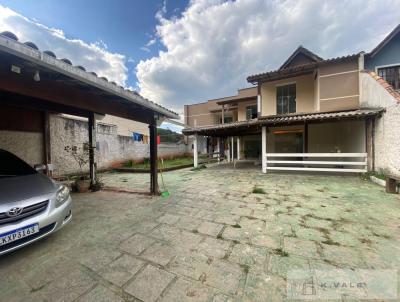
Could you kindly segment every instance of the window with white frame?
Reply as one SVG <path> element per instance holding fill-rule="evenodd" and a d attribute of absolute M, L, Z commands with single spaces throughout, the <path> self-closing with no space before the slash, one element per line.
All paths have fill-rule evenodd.
<path fill-rule="evenodd" d="M 296 84 L 289 84 L 287 85 L 277 86 L 277 90 L 276 94 L 277 100 L 277 114 L 282 114 L 295 113 L 296 111 Z"/>
<path fill-rule="evenodd" d="M 396 90 L 400 90 L 400 65 L 396 66 L 394 66 L 378 68 L 378 75 L 384 79 Z"/>

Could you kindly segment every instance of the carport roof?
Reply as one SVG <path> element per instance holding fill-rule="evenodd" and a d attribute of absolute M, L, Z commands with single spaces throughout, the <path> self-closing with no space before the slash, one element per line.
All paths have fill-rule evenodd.
<path fill-rule="evenodd" d="M 89 88 L 101 90 L 104 98 L 109 96 L 109 106 L 116 100 L 127 105 L 134 104 L 167 118 L 176 119 L 180 118 L 178 114 L 141 96 L 139 93 L 126 89 L 113 82 L 109 82 L 106 78 L 97 76 L 95 72 L 87 72 L 83 66 L 73 66 L 70 60 L 66 59 L 57 59 L 54 53 L 50 51 L 45 51 L 41 52 L 34 43 L 30 42 L 21 43 L 15 35 L 9 32 L 3 32 L 0 36 L 0 53 L 11 55 L 17 57 L 22 62 L 39 67 L 54 73 L 64 76 L 70 80 L 70 81 Z"/>
<path fill-rule="evenodd" d="M 385 109 L 379 108 L 375 108 L 371 109 L 361 109 L 345 111 L 311 113 L 301 113 L 282 115 L 264 116 L 256 119 L 245 121 L 241 121 L 230 123 L 182 129 L 183 134 L 188 135 L 198 134 L 202 135 L 211 136 L 239 135 L 243 135 L 258 131 L 261 126 L 279 125 L 283 125 L 317 121 L 328 121 L 344 119 L 350 119 L 363 118 L 369 116 L 379 115 Z"/>

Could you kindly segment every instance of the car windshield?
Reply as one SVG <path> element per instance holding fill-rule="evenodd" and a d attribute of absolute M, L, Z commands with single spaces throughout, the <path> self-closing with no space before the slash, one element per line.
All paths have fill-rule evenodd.
<path fill-rule="evenodd" d="M 0 178 L 18 176 L 29 175 L 37 173 L 35 169 L 34 169 L 26 163 L 14 155 L 6 151 L 2 150 L 0 150 Z"/>

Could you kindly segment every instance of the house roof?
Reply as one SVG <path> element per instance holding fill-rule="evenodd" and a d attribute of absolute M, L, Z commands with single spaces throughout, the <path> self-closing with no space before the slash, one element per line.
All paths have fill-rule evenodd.
<path fill-rule="evenodd" d="M 73 66 L 71 61 L 68 58 L 58 59 L 52 51 L 47 50 L 42 52 L 33 42 L 28 42 L 22 43 L 18 41 L 18 37 L 14 34 L 10 32 L 2 32 L 0 35 L 0 51 L 10 54 L 30 63 L 64 75 L 85 85 L 99 89 L 112 96 L 119 99 L 123 102 L 133 103 L 137 104 L 168 118 L 176 119 L 180 118 L 178 114 L 141 96 L 138 92 L 127 89 L 113 82 L 109 82 L 105 77 L 99 77 L 95 72 L 87 72 L 85 68 L 81 66 Z"/>
<path fill-rule="evenodd" d="M 345 56 L 321 60 L 316 62 L 308 63 L 291 67 L 276 70 L 258 74 L 252 75 L 247 78 L 247 82 L 254 83 L 261 81 L 265 82 L 266 81 L 270 81 L 277 80 L 285 78 L 292 77 L 312 72 L 316 67 L 326 64 L 344 62 L 353 60 L 359 57 L 359 53 L 353 54 Z"/>
<path fill-rule="evenodd" d="M 295 59 L 296 58 L 302 55 L 308 59 L 312 62 L 316 62 L 324 60 L 323 59 L 314 53 L 300 45 L 292 54 L 281 66 L 279 69 L 280 70 L 286 68 L 292 64 L 290 63 L 293 63 Z"/>
<path fill-rule="evenodd" d="M 182 129 L 182 133 L 186 135 L 198 134 L 214 136 L 221 135 L 237 135 L 248 132 L 251 129 L 256 129 L 262 126 L 271 125 L 280 125 L 302 123 L 310 121 L 323 121 L 345 119 L 356 119 L 380 114 L 384 110 L 381 108 L 375 108 L 371 109 L 361 109 L 346 111 L 327 112 L 309 113 L 301 113 L 282 115 L 265 116 L 260 118 L 246 121 L 241 121 L 230 123 L 198 127 Z"/>
<path fill-rule="evenodd" d="M 396 102 L 400 102 L 400 93 L 395 90 L 394 90 L 393 86 L 386 82 L 382 77 L 378 76 L 375 72 L 367 70 L 362 71 L 368 74 L 373 78 L 384 88 L 398 101 Z"/>
<path fill-rule="evenodd" d="M 386 45 L 398 34 L 400 33 L 400 23 L 395 29 L 378 44 L 371 52 L 367 54 L 369 57 L 373 57 Z"/>

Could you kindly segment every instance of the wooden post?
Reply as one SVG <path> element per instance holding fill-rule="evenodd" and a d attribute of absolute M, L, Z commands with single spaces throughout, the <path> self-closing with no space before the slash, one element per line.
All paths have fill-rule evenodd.
<path fill-rule="evenodd" d="M 43 127 L 44 134 L 43 132 L 44 140 L 44 156 L 46 167 L 46 173 L 48 176 L 52 176 L 53 169 L 50 169 L 52 161 L 51 156 L 51 148 L 50 127 L 50 115 L 48 111 L 44 111 L 43 113 L 44 129 Z"/>
<path fill-rule="evenodd" d="M 266 153 L 267 135 L 266 126 L 263 126 L 262 129 L 262 173 L 267 173 L 267 164 L 266 159 L 267 161 L 266 155 L 267 151 Z"/>
<path fill-rule="evenodd" d="M 373 171 L 375 170 L 374 161 L 375 154 L 374 142 L 375 122 L 374 118 L 373 117 L 371 118 L 367 118 L 365 122 L 366 138 L 366 149 L 367 155 L 368 171 Z"/>
<path fill-rule="evenodd" d="M 89 164 L 90 176 L 91 184 L 94 184 L 96 180 L 96 172 L 95 159 L 96 139 L 96 124 L 95 117 L 93 112 L 92 111 L 89 115 L 88 123 L 89 137 Z"/>
<path fill-rule="evenodd" d="M 240 137 L 237 137 L 237 160 L 240 160 Z"/>
<path fill-rule="evenodd" d="M 195 168 L 198 167 L 198 136 L 196 133 L 194 136 L 193 147 L 194 145 L 193 149 L 194 165 Z"/>
<path fill-rule="evenodd" d="M 224 123 L 225 113 L 225 108 L 223 104 L 222 107 L 222 116 L 221 114 L 222 119 L 221 123 L 224 124 L 225 122 Z"/>
<path fill-rule="evenodd" d="M 159 195 L 158 180 L 157 154 L 157 128 L 156 119 L 157 118 L 153 117 L 149 125 L 150 143 L 150 193 L 153 195 Z"/>

